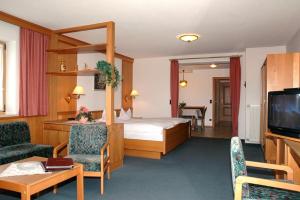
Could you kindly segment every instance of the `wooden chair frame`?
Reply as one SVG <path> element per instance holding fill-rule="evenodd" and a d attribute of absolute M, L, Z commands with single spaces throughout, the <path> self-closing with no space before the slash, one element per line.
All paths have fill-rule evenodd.
<path fill-rule="evenodd" d="M 282 182 L 271 180 L 265 179 L 246 176 L 240 176 L 236 178 L 235 191 L 234 200 L 242 200 L 242 185 L 246 183 L 271 187 L 288 190 L 300 192 L 300 185 L 298 185 L 290 183 Z M 286 172 L 287 178 L 288 180 L 293 181 L 293 171 L 289 166 L 272 164 L 257 162 L 250 161 L 246 161 L 246 166 L 248 167 L 252 167 L 259 168 L 276 170 Z"/>
<path fill-rule="evenodd" d="M 110 145 L 111 144 L 107 143 L 100 149 L 100 167 L 101 171 L 100 172 L 88 171 L 83 171 L 83 176 L 86 177 L 100 177 L 101 183 L 100 190 L 102 196 L 104 193 L 104 184 L 105 172 L 107 171 L 108 178 L 109 180 L 111 176 L 110 161 Z M 53 153 L 53 158 L 57 158 L 58 157 L 58 153 L 68 146 L 69 141 L 65 141 L 54 148 Z M 105 150 L 107 153 L 106 158 L 105 155 Z M 56 192 L 56 188 L 55 187 L 54 192 Z"/>

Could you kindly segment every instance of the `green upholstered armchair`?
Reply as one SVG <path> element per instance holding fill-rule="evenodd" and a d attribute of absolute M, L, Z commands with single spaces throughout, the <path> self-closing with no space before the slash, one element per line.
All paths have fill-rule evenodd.
<path fill-rule="evenodd" d="M 290 167 L 282 165 L 278 165 L 265 163 L 246 161 L 244 155 L 242 145 L 240 139 L 237 137 L 233 137 L 231 140 L 231 147 L 230 152 L 231 160 L 232 180 L 233 184 L 234 198 L 236 200 L 246 199 L 251 200 L 257 199 L 262 200 L 267 199 L 278 200 L 276 199 L 285 200 L 289 200 L 300 199 L 300 185 L 293 184 L 293 171 Z M 287 180 L 278 181 L 252 177 L 247 176 L 247 166 L 252 167 L 268 169 L 277 170 L 285 172 L 287 176 Z"/>
<path fill-rule="evenodd" d="M 67 157 L 72 158 L 74 162 L 81 163 L 84 167 L 84 176 L 89 177 L 100 177 L 101 181 L 101 194 L 105 193 L 104 192 L 104 176 L 106 171 L 110 179 L 110 157 L 108 139 L 106 126 L 103 124 L 86 124 L 84 125 L 73 125 L 70 132 L 69 141 L 55 147 L 53 154 L 53 157 L 57 157 L 58 152 L 62 149 L 68 145 L 68 153 Z"/>

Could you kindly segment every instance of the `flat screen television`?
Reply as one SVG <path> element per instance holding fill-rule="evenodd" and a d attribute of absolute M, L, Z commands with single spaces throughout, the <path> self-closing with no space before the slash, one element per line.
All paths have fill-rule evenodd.
<path fill-rule="evenodd" d="M 292 137 L 300 138 L 300 89 L 287 89 L 283 91 L 274 91 L 268 93 L 268 127 L 270 130 L 272 132 L 287 136 Z"/>

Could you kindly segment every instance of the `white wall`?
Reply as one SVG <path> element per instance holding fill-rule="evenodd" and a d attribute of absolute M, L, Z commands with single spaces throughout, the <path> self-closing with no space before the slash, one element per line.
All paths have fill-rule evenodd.
<path fill-rule="evenodd" d="M 171 114 L 169 100 L 170 102 L 170 60 L 166 57 L 162 57 L 158 58 L 135 59 L 133 67 L 133 89 L 135 89 L 139 92 L 139 96 L 136 97 L 133 101 L 133 109 L 134 107 L 133 116 L 154 117 L 169 117 Z"/>
<path fill-rule="evenodd" d="M 287 51 L 290 52 L 299 52 L 300 50 L 300 28 L 297 33 L 296 31 L 296 33 L 291 39 L 288 43 L 287 46 Z"/>
<path fill-rule="evenodd" d="M 266 58 L 266 54 L 278 53 L 282 53 L 286 52 L 286 46 L 275 46 L 273 47 L 248 48 L 246 50 L 246 80 L 247 84 L 246 91 L 246 123 L 246 135 L 245 137 L 246 141 L 253 143 L 259 143 L 259 132 L 255 133 L 250 133 L 250 110 L 249 105 L 260 105 L 261 93 L 261 68 Z M 260 119 L 260 116 L 258 114 L 257 119 Z M 254 125 L 259 127 L 259 123 Z"/>
<path fill-rule="evenodd" d="M 18 114 L 19 112 L 19 79 L 20 67 L 19 62 L 20 64 L 19 51 L 19 42 L 20 28 L 17 26 L 1 21 L 0 22 L 0 40 L 5 42 L 6 44 L 7 49 L 6 64 L 6 84 L 7 82 L 6 89 L 6 110 L 7 114 Z"/>
<path fill-rule="evenodd" d="M 85 93 L 86 94 L 81 96 L 77 103 L 78 110 L 80 106 L 86 106 L 91 110 L 101 110 L 105 109 L 105 90 L 94 90 L 94 76 L 78 76 L 77 79 L 77 85 L 83 86 Z M 96 63 L 100 60 L 106 60 L 105 55 L 100 53 L 87 53 L 83 54 L 79 54 L 77 55 L 77 59 L 78 69 L 84 69 L 85 63 L 89 66 L 88 67 L 94 68 L 96 67 Z M 117 88 L 115 88 L 115 96 L 114 100 L 115 104 L 115 108 L 121 108 L 121 82 Z M 121 74 L 122 65 L 122 61 L 119 59 L 115 59 L 115 65 Z"/>
<path fill-rule="evenodd" d="M 207 106 L 207 109 L 205 117 L 205 125 L 207 126 L 211 126 L 213 122 L 208 120 L 213 118 L 212 117 L 212 105 L 210 101 L 213 97 L 213 77 L 229 77 L 229 68 L 227 69 L 208 69 L 194 70 L 190 73 L 185 73 L 185 78 L 188 82 L 188 86 L 183 88 L 184 87 L 179 87 L 179 102 L 180 102 L 184 101 L 187 105 L 192 106 Z M 182 73 L 180 73 L 180 80 L 182 77 Z"/>
<path fill-rule="evenodd" d="M 140 94 L 133 102 L 134 116 L 153 117 L 171 117 L 171 108 L 169 103 L 170 97 L 170 63 L 169 59 L 175 58 L 176 57 L 157 57 L 153 58 L 135 59 L 133 70 L 133 88 L 138 90 Z M 242 85 L 245 80 L 245 60 L 243 55 L 241 58 L 241 94 L 240 102 L 239 125 L 239 136 L 244 139 L 245 135 L 245 128 L 246 124 L 245 119 L 245 89 Z M 237 53 L 233 52 L 234 53 L 210 54 L 193 55 L 177 56 L 176 58 L 193 57 L 225 56 L 240 54 L 244 54 L 240 52 Z"/>

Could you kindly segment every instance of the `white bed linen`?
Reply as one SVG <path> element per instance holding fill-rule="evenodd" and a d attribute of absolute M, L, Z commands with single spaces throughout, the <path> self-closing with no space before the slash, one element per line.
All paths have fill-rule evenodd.
<path fill-rule="evenodd" d="M 149 140 L 156 141 L 163 141 L 163 130 L 166 129 L 171 128 L 175 126 L 180 123 L 185 123 L 189 121 L 187 119 L 179 118 L 141 118 L 143 119 L 139 119 L 121 120 L 117 119 L 116 122 L 119 122 L 124 123 L 124 138 L 129 139 Z"/>

